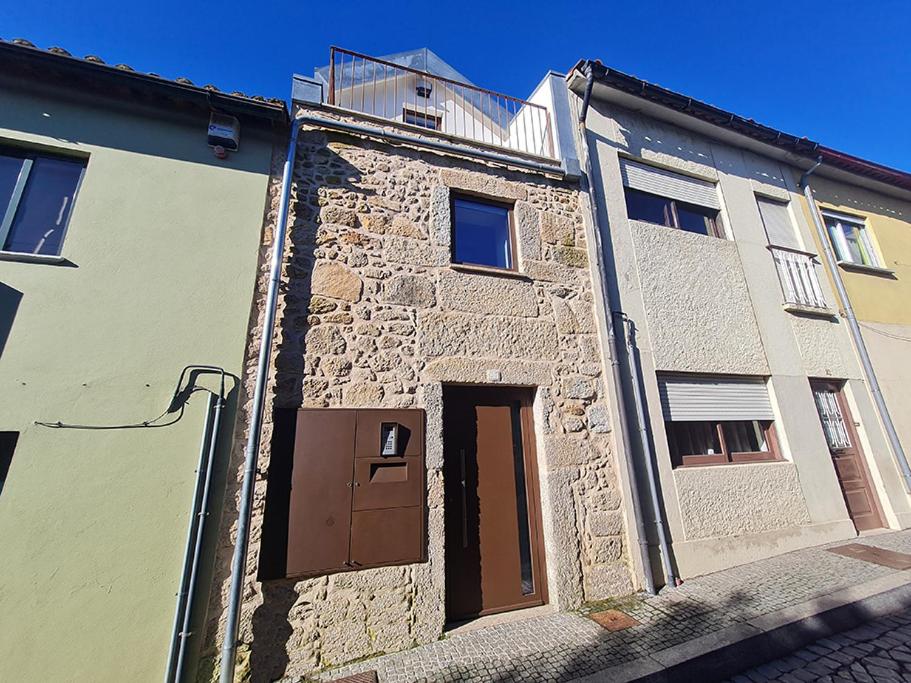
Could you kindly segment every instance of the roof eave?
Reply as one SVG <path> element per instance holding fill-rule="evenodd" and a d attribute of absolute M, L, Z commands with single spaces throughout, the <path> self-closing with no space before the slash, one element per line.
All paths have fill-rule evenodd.
<path fill-rule="evenodd" d="M 821 156 L 825 165 L 833 166 L 854 176 L 871 180 L 901 190 L 904 199 L 906 192 L 911 192 L 911 174 L 829 148 L 809 139 L 795 136 L 764 125 L 624 73 L 610 69 L 598 61 L 580 60 L 567 75 L 568 88 L 581 95 L 588 69 L 593 71 L 596 83 L 603 86 L 652 103 L 710 125 L 748 138 L 806 160 L 812 161 Z"/>
<path fill-rule="evenodd" d="M 118 83 L 139 89 L 152 95 L 182 101 L 201 109 L 217 108 L 233 114 L 274 123 L 285 123 L 289 121 L 288 111 L 284 103 L 274 102 L 236 95 L 167 79 L 144 73 L 93 62 L 76 57 L 11 43 L 0 41 L 0 62 L 24 64 L 31 68 L 45 72 L 66 86 L 66 80 L 59 78 L 59 74 L 82 74 L 100 83 Z"/>

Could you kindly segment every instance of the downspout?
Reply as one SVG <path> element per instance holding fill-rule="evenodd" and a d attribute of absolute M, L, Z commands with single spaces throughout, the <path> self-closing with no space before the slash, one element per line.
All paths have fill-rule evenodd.
<path fill-rule="evenodd" d="M 626 335 L 626 343 L 631 375 L 631 380 L 640 440 L 642 444 L 651 501 L 654 511 L 663 565 L 669 586 L 679 585 L 670 556 L 665 521 L 662 513 L 661 504 L 657 482 L 657 475 L 654 469 L 652 452 L 647 427 L 647 419 L 639 383 L 641 372 L 636 354 L 635 332 L 636 328 L 632 320 L 620 313 L 628 328 Z"/>
<path fill-rule="evenodd" d="M 176 604 L 164 683 L 178 683 L 181 678 L 190 630 L 199 566 L 201 559 L 211 482 L 222 409 L 225 403 L 225 371 L 222 367 L 194 365 L 185 367 L 178 382 L 175 398 L 179 394 L 184 375 L 187 371 L 196 369 L 209 371 L 221 374 L 219 393 L 204 389 L 196 389 L 207 392 L 207 397 L 193 499 L 189 519 L 185 552 Z"/>
<path fill-rule="evenodd" d="M 231 566 L 231 580 L 228 598 L 226 621 L 220 668 L 220 683 L 233 683 L 243 586 L 249 538 L 249 524 L 252 508 L 256 469 L 260 444 L 265 395 L 274 331 L 274 327 L 290 204 L 291 184 L 298 137 L 304 119 L 298 117 L 292 123 L 288 150 L 284 164 L 278 216 L 274 232 L 269 282 L 264 309 L 262 335 L 259 352 L 249 428 L 245 454 L 244 469 L 238 513 L 236 537 Z"/>
<path fill-rule="evenodd" d="M 640 556 L 643 568 L 643 578 L 647 592 L 653 595 L 657 593 L 651 563 L 647 535 L 635 466 L 632 457 L 623 387 L 616 340 L 614 314 L 607 285 L 601 238 L 601 231 L 592 181 L 592 171 L 585 123 L 594 81 L 594 73 L 589 65 L 584 96 L 578 120 L 578 129 L 581 140 L 581 152 L 584 157 L 582 175 L 585 189 L 588 195 L 596 259 L 596 266 L 601 295 L 605 310 L 607 343 L 608 347 L 607 354 L 610 365 L 612 379 L 617 394 L 616 409 L 622 444 L 622 452 L 630 479 L 630 491 L 633 515 L 636 528 Z"/>
<path fill-rule="evenodd" d="M 835 285 L 840 305 L 844 312 L 855 348 L 859 356 L 866 381 L 873 399 L 876 410 L 883 425 L 891 448 L 902 472 L 906 492 L 911 492 L 911 469 L 899 438 L 883 395 L 850 300 L 843 282 L 835 256 L 808 179 L 824 161 L 821 155 L 811 168 L 804 172 L 799 181 L 810 210 L 819 241 L 822 246 L 825 259 Z"/>

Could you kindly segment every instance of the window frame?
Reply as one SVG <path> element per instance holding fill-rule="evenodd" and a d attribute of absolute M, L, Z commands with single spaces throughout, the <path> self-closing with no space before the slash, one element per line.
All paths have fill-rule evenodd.
<path fill-rule="evenodd" d="M 514 202 L 461 191 L 457 192 L 450 191 L 449 203 L 450 209 L 450 264 L 461 267 L 515 273 L 519 272 L 516 230 L 514 212 L 515 206 Z M 456 203 L 459 199 L 480 204 L 507 209 L 507 232 L 509 251 L 509 267 L 496 266 L 487 264 L 456 260 Z"/>
<path fill-rule="evenodd" d="M 442 132 L 442 128 L 443 114 L 439 115 L 425 111 L 423 112 L 416 108 L 412 108 L 403 103 L 402 114 L 402 122 L 408 125 L 437 132 Z M 408 115 L 415 118 L 421 118 L 435 123 L 435 127 L 426 126 L 419 123 L 414 123 L 407 120 Z"/>
<path fill-rule="evenodd" d="M 872 239 L 872 234 L 864 217 L 840 213 L 823 209 L 822 213 L 826 230 L 826 235 L 837 257 L 837 262 L 862 267 L 880 269 L 884 268 L 882 261 Z M 847 244 L 847 235 L 845 231 L 845 227 L 850 227 L 856 236 L 857 240 L 867 252 L 872 263 L 859 262 L 854 259 Z M 831 232 L 832 228 L 828 223 L 834 221 L 844 242 L 845 252 L 839 240 L 833 240 Z"/>
<path fill-rule="evenodd" d="M 707 466 L 765 462 L 782 460 L 778 445 L 774 421 L 768 420 L 706 420 L 695 422 L 699 424 L 710 424 L 715 431 L 722 452 L 715 454 L 683 454 L 679 452 L 679 448 L 673 448 L 671 444 L 673 438 L 670 425 L 677 424 L 684 424 L 686 421 L 665 421 L 665 431 L 673 467 L 684 467 Z M 755 422 L 759 424 L 768 447 L 768 451 L 731 452 L 725 436 L 723 426 L 732 422 Z M 675 456 L 674 450 L 678 452 Z"/>
<path fill-rule="evenodd" d="M 12 194 L 5 208 L 0 207 L 0 255 L 23 260 L 38 261 L 60 261 L 75 206 L 85 175 L 88 163 L 87 157 L 50 152 L 34 149 L 16 147 L 0 144 L 0 155 L 9 157 L 22 159 L 23 163 Z M 51 254 L 26 252 L 4 249 L 21 205 L 35 161 L 39 158 L 43 158 L 81 164 L 81 169 L 73 191 L 72 203 L 62 227 L 58 250 Z"/>
<path fill-rule="evenodd" d="M 707 222 L 707 232 L 705 236 L 726 239 L 720 224 L 721 210 L 681 201 L 670 197 L 659 195 L 624 185 L 624 197 L 628 220 L 639 221 L 679 230 L 693 234 L 699 234 L 681 227 L 678 211 L 678 205 L 687 208 L 697 209 L 696 214 L 704 211 L 715 212 L 715 216 L 704 216 Z M 649 197 L 657 198 L 667 203 L 664 209 L 665 223 L 656 223 L 643 219 L 630 217 L 629 212 L 628 196 L 630 192 Z"/>

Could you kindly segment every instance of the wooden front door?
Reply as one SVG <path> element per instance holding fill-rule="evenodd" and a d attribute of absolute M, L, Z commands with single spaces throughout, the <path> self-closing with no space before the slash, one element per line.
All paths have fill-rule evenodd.
<path fill-rule="evenodd" d="M 849 515 L 858 531 L 880 528 L 884 525 L 878 501 L 874 491 L 849 410 L 839 385 L 831 382 L 815 381 L 811 384 L 817 408 L 828 445 L 837 477 L 844 496 Z"/>
<path fill-rule="evenodd" d="M 522 389 L 454 386 L 444 388 L 444 445 L 446 601 L 447 617 L 450 621 L 542 604 L 547 600 L 540 525 L 540 509 L 531 412 L 531 391 Z"/>

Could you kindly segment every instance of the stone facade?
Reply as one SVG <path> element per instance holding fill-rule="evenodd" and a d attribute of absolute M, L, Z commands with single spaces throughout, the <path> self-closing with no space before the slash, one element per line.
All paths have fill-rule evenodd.
<path fill-rule="evenodd" d="M 535 387 L 534 412 L 550 602 L 562 608 L 633 591 L 597 329 L 586 237 L 577 185 L 541 175 L 496 169 L 471 160 L 306 128 L 301 135 L 295 167 L 291 217 L 273 357 L 274 375 L 267 401 L 241 624 L 241 652 L 256 681 L 301 674 L 440 638 L 445 620 L 442 388 L 445 383 L 492 383 Z M 302 407 L 424 408 L 427 415 L 428 562 L 353 572 L 297 581 L 258 581 L 257 572 L 267 486 L 273 410 Z M 452 190 L 514 202 L 518 273 L 495 274 L 451 266 L 450 194 Z M 236 507 L 228 506 L 223 526 L 216 589 L 209 615 L 208 655 L 213 655 L 223 627 L 227 571 Z M 262 328 L 253 325 L 251 352 Z M 245 381 L 248 393 L 254 379 L 251 366 Z"/>

